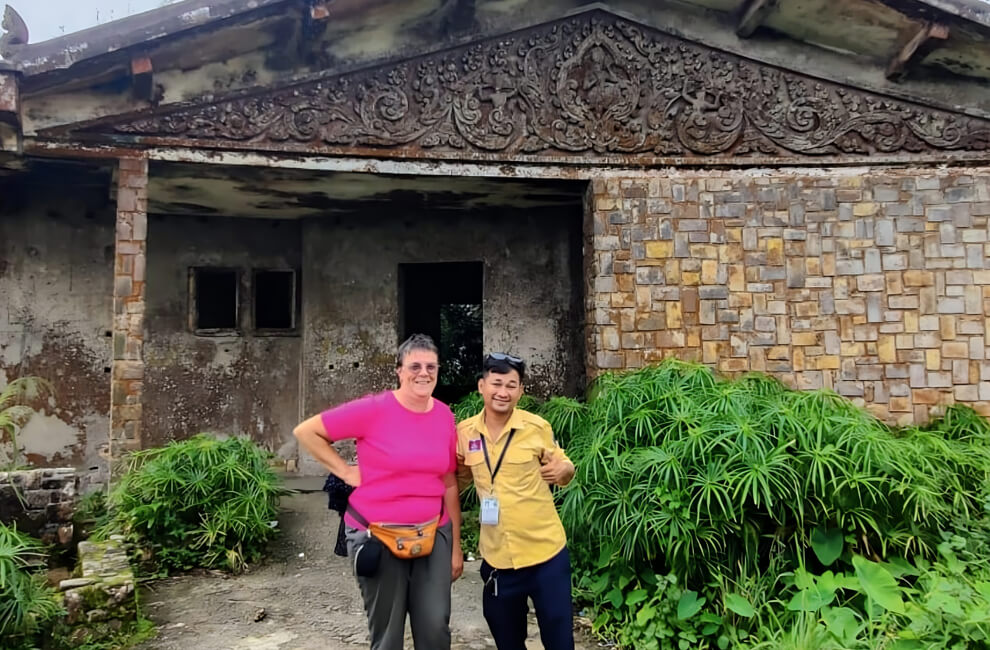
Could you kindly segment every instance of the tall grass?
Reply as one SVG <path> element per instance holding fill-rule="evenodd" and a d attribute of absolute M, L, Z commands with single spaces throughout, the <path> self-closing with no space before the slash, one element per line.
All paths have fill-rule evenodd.
<path fill-rule="evenodd" d="M 742 577 L 757 569 L 774 543 L 783 542 L 802 550 L 813 528 L 841 529 L 855 539 L 856 550 L 870 556 L 933 554 L 941 531 L 953 517 L 981 513 L 990 487 L 990 424 L 966 407 L 951 407 L 945 417 L 924 427 L 892 429 L 831 391 L 796 392 L 763 375 L 748 375 L 734 381 L 720 380 L 705 366 L 668 359 L 663 364 L 624 374 L 607 374 L 596 380 L 587 403 L 551 399 L 550 415 L 578 469 L 577 479 L 565 493 L 562 513 L 571 534 L 596 548 L 608 548 L 618 557 L 685 577 L 691 583 L 702 583 L 715 576 Z"/>
<path fill-rule="evenodd" d="M 53 591 L 46 586 L 44 577 L 39 571 L 45 567 L 45 550 L 41 542 L 10 527 L 0 524 L 0 638 L 7 640 L 12 644 L 29 641 L 31 636 L 62 611 Z"/>
<path fill-rule="evenodd" d="M 237 571 L 260 556 L 266 543 L 276 534 L 275 524 L 280 496 L 286 493 L 278 477 L 269 466 L 267 453 L 248 440 L 237 438 L 219 440 L 204 434 L 185 441 L 172 443 L 165 447 L 136 452 L 128 457 L 126 471 L 109 496 L 110 521 L 104 528 L 107 532 L 123 528 L 137 545 L 151 551 L 159 568 L 166 570 L 197 567 L 219 567 Z"/>

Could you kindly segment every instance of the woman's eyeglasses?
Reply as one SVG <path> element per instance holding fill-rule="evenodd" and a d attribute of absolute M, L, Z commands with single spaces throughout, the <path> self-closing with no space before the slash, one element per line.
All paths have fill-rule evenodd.
<path fill-rule="evenodd" d="M 433 363 L 422 364 L 418 362 L 414 362 L 404 367 L 413 374 L 418 374 L 425 368 L 426 372 L 431 375 L 435 375 L 439 369 L 439 364 Z"/>

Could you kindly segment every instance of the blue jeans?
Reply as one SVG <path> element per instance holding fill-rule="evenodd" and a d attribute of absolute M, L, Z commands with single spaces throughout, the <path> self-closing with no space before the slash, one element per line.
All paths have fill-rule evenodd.
<path fill-rule="evenodd" d="M 483 613 L 496 644 L 498 650 L 524 650 L 527 631 L 528 598 L 532 598 L 543 644 L 545 650 L 574 650 L 569 551 L 565 548 L 554 557 L 540 564 L 519 569 L 493 569 L 487 562 L 483 562 L 480 570 L 483 583 Z"/>

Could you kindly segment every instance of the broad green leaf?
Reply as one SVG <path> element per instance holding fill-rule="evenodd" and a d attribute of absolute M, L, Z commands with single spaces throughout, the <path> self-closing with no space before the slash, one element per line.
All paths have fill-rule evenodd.
<path fill-rule="evenodd" d="M 928 609 L 935 612 L 943 614 L 947 613 L 960 618 L 964 616 L 963 610 L 958 597 L 952 595 L 944 592 L 937 592 L 930 594 L 926 604 Z"/>
<path fill-rule="evenodd" d="M 829 604 L 834 600 L 835 595 L 835 591 L 824 588 L 820 585 L 816 584 L 808 588 L 800 590 L 793 596 L 787 607 L 790 611 L 802 611 L 811 612 L 816 611 Z"/>
<path fill-rule="evenodd" d="M 842 647 L 852 647 L 861 628 L 861 624 L 857 618 L 855 613 L 852 609 L 844 607 L 836 607 L 834 608 L 826 608 L 822 613 L 822 617 L 830 634 L 831 634 L 841 643 Z"/>
<path fill-rule="evenodd" d="M 890 611 L 897 613 L 904 613 L 904 603 L 902 599 L 902 591 L 894 578 L 882 565 L 857 555 L 853 557 L 853 564 L 863 590 L 873 602 Z"/>
<path fill-rule="evenodd" d="M 860 586 L 859 580 L 851 576 L 846 576 L 841 572 L 835 574 L 831 571 L 827 571 L 818 577 L 816 582 L 818 586 L 824 590 L 835 592 L 844 589 L 848 589 L 858 591 Z"/>
<path fill-rule="evenodd" d="M 819 561 L 825 566 L 829 566 L 839 558 L 843 550 L 844 542 L 844 537 L 841 529 L 835 528 L 827 530 L 820 526 L 813 529 L 810 540 L 812 548 Z"/>
<path fill-rule="evenodd" d="M 682 595 L 678 602 L 677 611 L 677 616 L 678 620 L 685 620 L 690 618 L 699 612 L 706 601 L 706 598 L 698 596 L 697 592 L 690 590 L 686 590 Z"/>
<path fill-rule="evenodd" d="M 815 583 L 815 576 L 803 568 L 799 568 L 794 571 L 793 578 L 793 585 L 799 589 L 808 589 L 814 587 Z"/>
<path fill-rule="evenodd" d="M 639 603 L 645 600 L 648 596 L 647 590 L 642 589 L 637 589 L 630 592 L 626 595 L 625 600 L 626 605 L 634 605 Z"/>
<path fill-rule="evenodd" d="M 623 603 L 623 596 L 621 591 L 618 587 L 614 587 L 605 598 L 611 603 L 614 608 L 620 607 Z"/>
<path fill-rule="evenodd" d="M 915 567 L 905 559 L 900 557 L 892 557 L 887 562 L 885 567 L 891 574 L 894 578 L 900 578 L 906 576 L 917 576 L 919 573 L 918 569 Z"/>
<path fill-rule="evenodd" d="M 646 605 L 637 613 L 636 618 L 637 624 L 643 625 L 652 620 L 656 613 L 656 609 L 651 605 Z"/>
<path fill-rule="evenodd" d="M 738 615 L 746 618 L 750 618 L 755 614 L 755 610 L 751 603 L 744 597 L 735 593 L 726 594 L 725 601 L 725 606 L 730 610 Z"/>

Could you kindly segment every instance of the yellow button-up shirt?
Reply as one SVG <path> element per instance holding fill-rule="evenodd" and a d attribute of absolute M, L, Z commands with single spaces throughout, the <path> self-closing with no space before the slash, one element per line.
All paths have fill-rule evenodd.
<path fill-rule="evenodd" d="M 470 471 L 480 498 L 494 495 L 499 501 L 499 519 L 496 525 L 481 525 L 479 548 L 482 557 L 493 567 L 499 569 L 515 569 L 536 565 L 551 559 L 563 549 L 566 543 L 565 532 L 555 507 L 550 487 L 540 475 L 541 458 L 549 459 L 551 454 L 569 460 L 562 449 L 555 444 L 551 426 L 541 417 L 516 408 L 497 439 L 491 437 L 484 422 L 484 411 L 458 424 L 458 455 L 463 458 L 464 466 Z M 497 466 L 511 430 L 515 431 L 493 485 L 490 471 L 481 446 L 481 437 L 484 436 L 492 471 Z"/>

